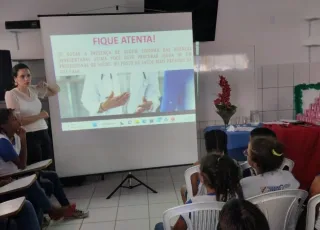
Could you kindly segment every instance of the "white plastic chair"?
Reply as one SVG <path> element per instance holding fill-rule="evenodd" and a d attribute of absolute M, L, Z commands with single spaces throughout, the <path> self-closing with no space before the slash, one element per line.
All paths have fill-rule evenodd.
<path fill-rule="evenodd" d="M 164 230 L 171 230 L 170 220 L 175 217 L 180 216 L 185 216 L 184 218 L 188 227 L 188 230 L 213 230 L 217 229 L 217 227 L 219 220 L 219 214 L 225 202 L 221 202 L 211 201 L 213 202 L 208 202 L 194 203 L 180 206 L 169 209 L 163 213 L 163 218 Z"/>
<path fill-rule="evenodd" d="M 281 190 L 273 192 L 263 194 L 247 199 L 249 201 L 257 205 L 264 214 L 268 220 L 269 226 L 271 230 L 286 230 L 290 229 L 294 230 L 295 228 L 305 200 L 309 193 L 303 190 L 296 189 L 294 190 Z"/>
<path fill-rule="evenodd" d="M 285 169 L 283 168 L 288 167 L 288 171 L 292 172 L 294 165 L 294 161 L 290 160 L 292 159 L 284 158 L 282 165 L 281 164 L 280 169 Z M 251 167 L 248 163 L 247 161 L 242 163 L 241 162 L 240 167 L 242 170 L 243 171 L 247 169 L 251 169 Z"/>
<path fill-rule="evenodd" d="M 314 230 L 316 223 L 317 215 L 316 217 L 317 212 L 316 207 L 317 209 L 317 206 L 320 202 L 320 195 L 317 195 L 313 197 L 308 201 L 307 209 L 306 224 L 306 230 Z M 319 229 L 318 225 L 317 228 L 318 229 Z M 320 214 L 319 212 L 318 215 Z"/>
<path fill-rule="evenodd" d="M 200 166 L 198 165 L 191 167 L 186 170 L 184 174 L 186 185 L 187 192 L 188 194 L 188 198 L 190 198 L 194 197 L 193 194 L 192 186 L 191 181 L 191 176 L 196 173 L 199 173 L 200 171 Z M 198 191 L 197 195 L 202 195 L 206 194 L 205 188 L 201 183 L 198 187 Z"/>

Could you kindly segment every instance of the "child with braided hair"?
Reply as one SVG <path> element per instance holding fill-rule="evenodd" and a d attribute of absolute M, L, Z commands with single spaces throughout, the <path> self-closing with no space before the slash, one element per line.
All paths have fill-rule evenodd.
<path fill-rule="evenodd" d="M 211 154 L 204 157 L 200 162 L 200 171 L 199 175 L 201 183 L 205 186 L 207 193 L 206 195 L 196 196 L 186 202 L 186 204 L 190 204 L 196 202 L 203 202 L 218 201 L 225 202 L 232 198 L 238 197 L 239 199 L 243 199 L 243 195 L 240 183 L 241 176 L 238 167 L 234 161 L 230 157 L 226 156 L 222 156 Z M 185 219 L 189 218 L 188 213 L 187 215 L 181 216 L 176 223 L 173 228 L 175 230 L 187 230 L 187 225 Z M 159 223 L 155 226 L 155 230 L 163 230 L 163 223 Z"/>

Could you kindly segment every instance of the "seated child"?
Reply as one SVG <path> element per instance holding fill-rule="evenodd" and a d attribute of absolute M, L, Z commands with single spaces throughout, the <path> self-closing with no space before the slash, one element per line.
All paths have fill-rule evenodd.
<path fill-rule="evenodd" d="M 11 218 L 14 222 L 9 221 L 9 219 L 1 219 L 0 222 L 0 229 L 1 229 L 16 230 L 14 229 L 21 230 L 26 229 L 26 225 L 27 226 L 29 230 L 40 230 L 40 228 L 37 215 L 32 204 L 27 200 L 26 200 L 23 205 L 21 209 L 16 215 Z M 4 180 L 0 180 L 0 187 L 4 186 L 12 181 L 11 179 L 2 179 Z M 7 201 L 8 200 L 4 200 L 3 202 Z"/>
<path fill-rule="evenodd" d="M 259 208 L 253 204 L 248 201 L 244 200 L 236 199 L 232 199 L 226 203 L 220 213 L 219 223 L 218 228 L 220 230 L 268 230 L 270 229 L 266 218 Z"/>
<path fill-rule="evenodd" d="M 220 156 L 211 154 L 206 156 L 201 160 L 200 167 L 200 171 L 199 175 L 201 183 L 205 186 L 207 192 L 206 195 L 202 195 L 196 196 L 185 203 L 188 204 L 196 202 L 203 202 L 218 201 L 225 202 L 232 198 L 238 197 L 243 198 L 242 190 L 240 184 L 240 177 L 238 167 L 232 159 L 227 156 Z M 187 213 L 187 215 L 181 216 L 176 223 L 173 228 L 175 230 L 187 230 L 187 225 L 184 218 L 189 218 Z M 155 226 L 155 230 L 163 230 L 163 223 L 159 223 Z"/>
<path fill-rule="evenodd" d="M 27 152 L 26 133 L 17 119 L 12 109 L 0 109 L 0 175 L 12 173 L 18 170 L 26 167 L 27 157 Z M 84 211 L 76 209 L 74 204 L 70 204 L 65 194 L 59 179 L 56 173 L 51 171 L 43 171 L 39 173 L 42 178 L 50 180 L 54 184 L 53 193 L 62 207 L 74 207 L 73 214 L 67 217 L 74 218 L 84 218 L 88 217 L 88 211 Z"/>
<path fill-rule="evenodd" d="M 258 195 L 264 193 L 280 190 L 287 189 L 298 189 L 300 185 L 298 181 L 294 177 L 291 172 L 282 170 L 279 169 L 284 159 L 283 152 L 284 149 L 282 144 L 278 142 L 275 138 L 271 137 L 256 137 L 251 139 L 248 147 L 248 162 L 255 171 L 258 176 L 252 176 L 244 178 L 240 181 L 244 194 L 245 198 L 247 198 Z"/>
<path fill-rule="evenodd" d="M 205 145 L 207 153 L 210 154 L 227 155 L 227 135 L 224 131 L 220 130 L 212 130 L 207 132 L 206 132 L 204 136 L 205 140 Z M 199 182 L 199 175 L 200 174 L 196 173 L 191 176 L 191 181 L 193 193 L 193 196 L 196 196 L 198 194 L 205 194 L 205 191 L 202 191 L 203 189 Z M 184 204 L 187 200 L 187 191 L 185 186 L 182 186 L 181 191 L 181 196 Z M 193 164 L 195 165 L 199 165 L 199 161 Z"/>
<path fill-rule="evenodd" d="M 277 139 L 277 137 L 275 133 L 270 129 L 263 127 L 253 129 L 250 133 L 250 140 L 256 137 L 272 137 L 276 139 Z M 243 171 L 243 178 L 246 177 L 253 175 L 255 175 L 255 173 L 253 169 L 247 169 Z M 243 153 L 247 156 L 247 150 Z"/>

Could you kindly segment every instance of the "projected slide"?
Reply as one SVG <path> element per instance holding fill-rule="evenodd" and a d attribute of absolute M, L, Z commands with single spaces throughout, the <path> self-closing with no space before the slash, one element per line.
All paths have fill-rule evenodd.
<path fill-rule="evenodd" d="M 189 122 L 195 122 L 195 98 L 193 49 L 192 36 L 192 30 L 179 30 L 175 31 L 160 31 L 131 33 L 99 34 L 65 35 L 54 35 L 50 36 L 56 80 L 61 89 L 59 96 L 60 117 L 63 131 L 148 125 L 154 125 Z"/>

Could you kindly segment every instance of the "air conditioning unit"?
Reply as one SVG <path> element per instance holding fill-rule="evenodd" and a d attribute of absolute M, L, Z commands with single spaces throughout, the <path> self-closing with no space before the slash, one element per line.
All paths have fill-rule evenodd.
<path fill-rule="evenodd" d="M 30 30 L 40 29 L 40 21 L 38 20 L 25 20 L 21 21 L 5 21 L 5 26 L 6 30 L 8 30 L 14 32 Z"/>

